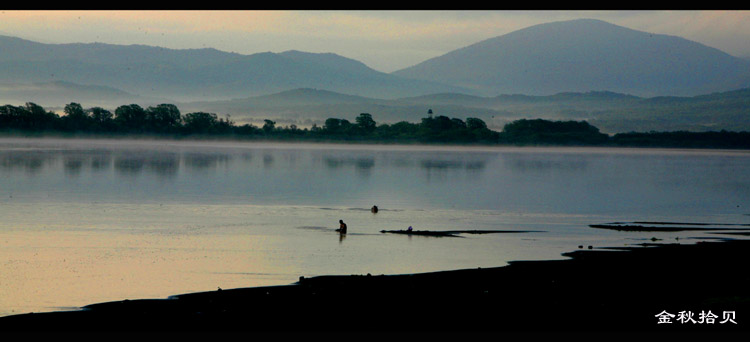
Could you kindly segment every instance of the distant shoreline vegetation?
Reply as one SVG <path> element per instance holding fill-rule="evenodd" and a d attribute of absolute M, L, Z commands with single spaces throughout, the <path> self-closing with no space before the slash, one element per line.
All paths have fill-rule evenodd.
<path fill-rule="evenodd" d="M 744 149 L 750 148 L 750 132 L 692 132 L 682 131 L 668 132 L 620 133 L 610 136 L 584 121 L 552 121 L 540 119 L 522 119 L 506 124 L 501 132 L 490 130 L 482 119 L 469 117 L 465 120 L 443 116 L 433 116 L 431 112 L 417 124 L 404 121 L 391 124 L 377 124 L 370 113 L 361 113 L 351 122 L 346 119 L 328 118 L 322 126 L 301 129 L 294 125 L 279 127 L 274 121 L 266 119 L 261 127 L 250 124 L 237 125 L 228 118 L 219 118 L 215 113 L 197 112 L 182 114 L 174 104 L 164 104 L 143 108 L 136 104 L 119 106 L 114 112 L 98 107 L 84 109 L 79 103 L 71 103 L 65 106 L 63 116 L 47 110 L 34 103 L 28 102 L 24 106 L 0 105 L 0 133 L 7 135 L 39 136 L 48 135 L 86 137 L 117 136 L 124 137 L 130 136 L 172 138 L 228 138 L 242 140 L 300 141 L 315 142 L 350 142 L 499 145 L 532 146 L 603 146 Z"/>

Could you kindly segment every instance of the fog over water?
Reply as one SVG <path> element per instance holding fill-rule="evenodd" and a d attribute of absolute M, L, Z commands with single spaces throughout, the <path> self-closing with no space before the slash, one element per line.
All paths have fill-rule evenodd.
<path fill-rule="evenodd" d="M 0 315 L 55 310 L 111 300 L 166 297 L 173 294 L 231 288 L 294 283 L 299 277 L 332 274 L 396 274 L 505 265 L 508 261 L 558 258 L 579 246 L 620 247 L 645 243 L 692 243 L 695 238 L 731 237 L 719 233 L 724 227 L 743 228 L 750 223 L 750 152 L 738 151 L 578 148 L 534 148 L 260 143 L 256 142 L 35 139 L 0 139 Z M 657 222 L 706 223 L 715 231 L 629 232 L 588 227 L 615 222 Z M 515 233 L 471 234 L 442 238 L 383 234 L 380 230 L 400 230 L 411 226 L 416 230 L 509 230 Z M 349 225 L 348 235 L 336 234 L 340 218 Z M 376 215 L 369 211 L 374 204 L 381 209 Z"/>

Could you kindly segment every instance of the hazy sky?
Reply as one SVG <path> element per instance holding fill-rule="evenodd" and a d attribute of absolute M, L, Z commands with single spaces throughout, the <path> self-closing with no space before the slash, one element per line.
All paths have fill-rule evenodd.
<path fill-rule="evenodd" d="M 0 34 L 18 37 L 45 43 L 82 43 L 139 44 L 179 49 L 209 47 L 224 51 L 246 54 L 295 50 L 310 52 L 330 52 L 358 60 L 379 71 L 392 72 L 471 44 L 540 23 L 585 18 L 599 19 L 618 25 L 646 32 L 678 36 L 710 46 L 739 57 L 750 57 L 750 11 L 457 11 L 20 11 L 0 10 Z"/>

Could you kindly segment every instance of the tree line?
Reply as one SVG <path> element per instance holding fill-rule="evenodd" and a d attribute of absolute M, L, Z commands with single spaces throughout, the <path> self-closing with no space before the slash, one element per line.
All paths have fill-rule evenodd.
<path fill-rule="evenodd" d="M 196 112 L 182 114 L 176 106 L 171 104 L 162 104 L 144 108 L 136 104 L 123 105 L 112 111 L 99 107 L 84 109 L 79 103 L 70 103 L 63 108 L 64 115 L 59 115 L 30 102 L 22 106 L 5 105 L 0 107 L 0 131 L 34 133 L 145 135 L 174 137 L 221 136 L 239 139 L 294 140 L 313 141 L 347 141 L 409 143 L 497 144 L 508 145 L 626 146 L 665 147 L 726 148 L 750 148 L 750 132 L 678 132 L 618 133 L 611 137 L 585 121 L 552 121 L 540 119 L 521 119 L 506 124 L 500 132 L 490 130 L 482 119 L 470 117 L 465 119 L 451 118 L 441 115 L 433 116 L 431 111 L 417 123 L 403 121 L 391 124 L 377 124 L 370 113 L 360 113 L 353 122 L 340 118 L 327 118 L 322 126 L 314 125 L 310 128 L 300 128 L 292 124 L 283 128 L 267 118 L 261 127 L 250 124 L 237 125 L 229 117 L 221 118 L 214 113 Z"/>

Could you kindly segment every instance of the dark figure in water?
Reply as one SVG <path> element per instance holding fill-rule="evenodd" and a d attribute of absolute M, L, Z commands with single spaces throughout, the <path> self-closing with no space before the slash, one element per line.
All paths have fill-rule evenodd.
<path fill-rule="evenodd" d="M 371 209 L 372 214 L 373 213 L 377 213 L 378 212 L 378 208 L 377 206 L 373 206 Z"/>
<path fill-rule="evenodd" d="M 344 220 L 339 220 L 340 226 L 340 228 L 335 231 L 337 231 L 341 233 L 341 234 L 345 234 L 347 231 L 347 225 L 342 221 Z"/>

